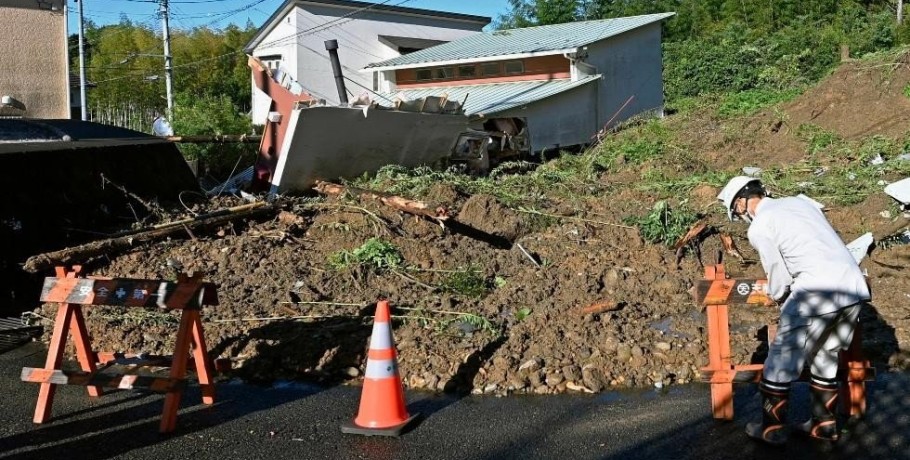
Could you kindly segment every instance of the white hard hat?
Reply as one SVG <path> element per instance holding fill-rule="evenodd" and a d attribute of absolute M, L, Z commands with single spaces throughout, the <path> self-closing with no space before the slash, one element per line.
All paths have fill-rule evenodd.
<path fill-rule="evenodd" d="M 732 209 L 733 202 L 734 200 L 741 190 L 751 183 L 756 182 L 761 182 L 757 178 L 745 176 L 738 176 L 731 179 L 721 191 L 717 197 L 718 200 L 722 202 L 726 210 L 728 217 L 731 221 L 733 220 Z"/>

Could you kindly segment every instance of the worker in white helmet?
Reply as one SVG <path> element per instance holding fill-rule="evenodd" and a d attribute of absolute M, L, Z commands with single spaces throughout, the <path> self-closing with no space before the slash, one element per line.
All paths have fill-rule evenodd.
<path fill-rule="evenodd" d="M 761 423 L 748 423 L 745 430 L 749 436 L 773 444 L 783 444 L 787 438 L 785 419 L 791 382 L 797 379 L 808 360 L 810 365 L 811 379 L 812 418 L 796 427 L 816 439 L 837 441 L 838 433 L 834 411 L 838 395 L 836 377 L 838 365 L 838 353 L 849 346 L 858 320 L 861 304 L 871 299 L 869 288 L 857 263 L 820 209 L 807 200 L 796 197 L 774 199 L 768 197 L 761 182 L 756 178 L 740 176 L 731 179 L 718 196 L 731 220 L 738 218 L 749 223 L 748 236 L 751 245 L 757 250 L 768 279 L 768 293 L 780 306 L 778 333 L 770 344 L 759 389 L 763 397 L 763 415 Z"/>

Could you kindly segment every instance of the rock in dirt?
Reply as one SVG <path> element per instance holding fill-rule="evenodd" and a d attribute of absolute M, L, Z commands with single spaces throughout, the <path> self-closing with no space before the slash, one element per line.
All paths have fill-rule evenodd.
<path fill-rule="evenodd" d="M 347 367 L 344 371 L 347 376 L 353 378 L 357 378 L 360 374 L 360 370 L 354 367 Z"/>
<path fill-rule="evenodd" d="M 604 388 L 605 384 L 602 372 L 598 369 L 593 367 L 586 367 L 582 370 L 582 381 L 585 386 L 586 387 L 595 392 L 599 392 Z"/>

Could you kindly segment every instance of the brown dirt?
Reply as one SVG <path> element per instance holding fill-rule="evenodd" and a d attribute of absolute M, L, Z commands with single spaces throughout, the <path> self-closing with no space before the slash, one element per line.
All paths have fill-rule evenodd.
<path fill-rule="evenodd" d="M 216 234 L 197 235 L 197 240 L 166 241 L 91 264 L 92 274 L 123 277 L 173 278 L 167 260 L 178 261 L 188 270 L 201 272 L 219 287 L 221 305 L 203 310 L 207 337 L 215 355 L 232 359 L 238 376 L 258 380 L 306 378 L 325 382 L 356 381 L 363 367 L 374 301 L 386 296 L 398 307 L 394 333 L 405 386 L 450 391 L 550 393 L 689 382 L 706 362 L 705 315 L 692 301 L 688 291 L 703 275 L 702 265 L 689 253 L 677 269 L 673 251 L 645 243 L 635 231 L 618 225 L 625 216 L 649 210 L 656 196 L 634 189 L 639 172 L 627 170 L 602 176 L 607 196 L 552 203 L 549 214 L 580 215 L 597 223 L 560 218 L 542 231 L 538 217 L 520 213 L 485 195 L 465 196 L 450 186 L 436 185 L 422 198 L 457 208 L 459 221 L 478 230 L 520 244 L 542 266 L 538 267 L 517 248 L 504 249 L 427 221 L 377 207 L 374 203 L 330 200 L 317 205 L 287 200 L 282 208 L 301 216 L 298 222 L 286 219 L 239 223 Z M 791 126 L 812 122 L 848 138 L 873 133 L 889 136 L 904 135 L 910 107 L 901 92 L 910 74 L 905 65 L 890 72 L 848 63 L 808 94 L 780 108 Z M 679 164 L 682 175 L 693 168 L 737 169 L 747 163 L 764 166 L 797 162 L 805 156 L 805 145 L 788 129 L 772 130 L 775 113 L 768 111 L 753 117 L 724 121 L 708 116 L 666 122 L 691 124 L 681 145 L 701 160 L 696 164 Z M 863 313 L 866 349 L 877 364 L 910 367 L 910 275 L 910 245 L 877 250 L 863 263 L 875 292 L 874 306 Z M 91 308 L 86 318 L 98 349 L 132 352 L 168 353 L 174 341 L 174 316 L 156 312 L 128 315 L 110 308 Z M 398 247 L 409 270 L 332 269 L 326 261 L 339 250 L 351 250 L 376 235 Z M 777 316 L 772 308 L 732 308 L 733 353 L 735 362 L 762 362 L 761 330 Z M 846 241 L 893 224 L 878 214 L 890 206 L 889 198 L 876 194 L 857 206 L 831 208 L 827 215 Z M 710 224 L 732 233 L 747 262 L 727 260 L 727 271 L 736 277 L 764 277 L 758 260 L 745 238 L 745 226 L 728 224 L 712 213 Z M 476 266 L 491 289 L 478 299 L 432 287 L 444 285 L 449 271 Z M 703 185 L 692 191 L 689 202 L 702 209 L 712 204 L 718 190 Z M 716 236 L 701 243 L 702 262 L 711 263 L 721 244 Z M 446 312 L 466 312 L 485 318 L 490 328 Z M 592 313 L 582 311 L 599 302 L 616 306 Z M 46 304 L 38 312 L 52 319 L 54 307 Z M 294 317 L 298 320 L 267 320 L 276 317 Z"/>

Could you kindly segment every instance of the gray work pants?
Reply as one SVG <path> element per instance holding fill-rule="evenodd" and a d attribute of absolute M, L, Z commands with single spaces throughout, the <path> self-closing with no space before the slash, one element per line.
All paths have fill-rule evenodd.
<path fill-rule="evenodd" d="M 811 375 L 827 379 L 835 379 L 838 368 L 838 352 L 847 349 L 852 341 L 854 330 L 857 324 L 861 304 L 856 304 L 828 314 L 806 317 L 794 315 L 782 314 L 779 322 L 777 335 L 769 345 L 769 353 L 764 364 L 763 377 L 771 382 L 784 383 L 797 380 L 807 360 L 811 362 Z"/>

